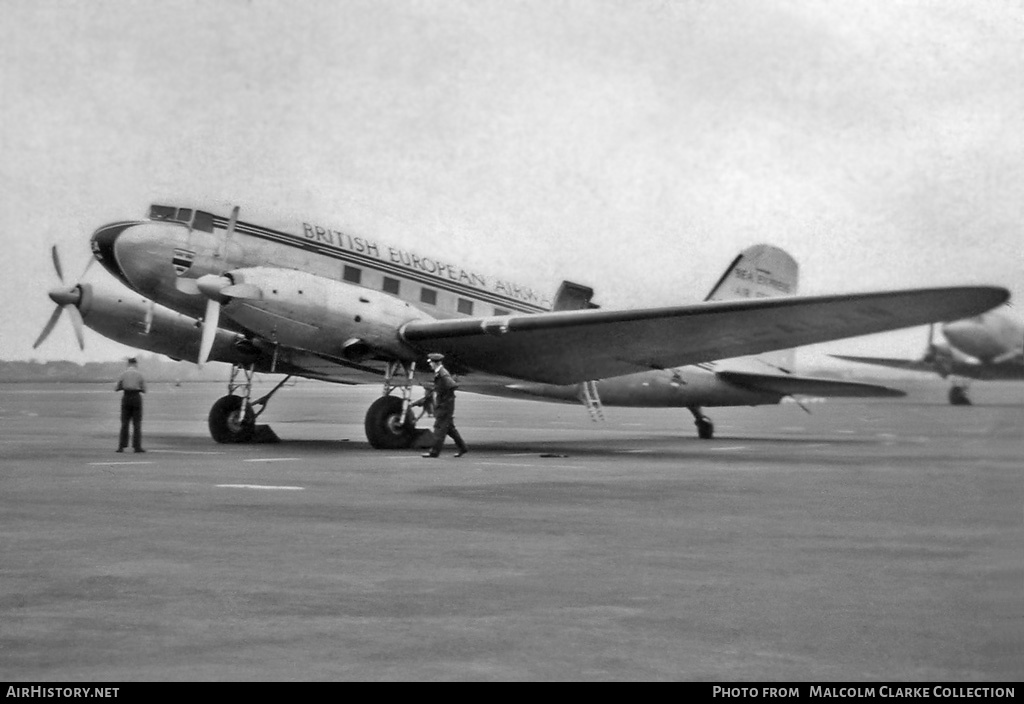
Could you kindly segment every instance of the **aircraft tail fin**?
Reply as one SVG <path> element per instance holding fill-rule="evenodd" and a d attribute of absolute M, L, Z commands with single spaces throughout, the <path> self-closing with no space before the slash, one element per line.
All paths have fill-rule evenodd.
<path fill-rule="evenodd" d="M 758 244 L 747 248 L 736 257 L 706 297 L 704 301 L 716 301 L 796 295 L 799 281 L 799 266 L 793 257 L 780 248 L 765 244 Z"/>
<path fill-rule="evenodd" d="M 777 247 L 766 244 L 756 244 L 742 251 L 732 262 L 708 294 L 704 301 L 721 301 L 768 297 L 791 296 L 797 293 L 799 281 L 799 265 L 789 253 Z M 795 363 L 795 351 L 791 349 L 765 353 L 744 361 L 756 360 L 759 370 L 763 365 L 791 373 Z"/>

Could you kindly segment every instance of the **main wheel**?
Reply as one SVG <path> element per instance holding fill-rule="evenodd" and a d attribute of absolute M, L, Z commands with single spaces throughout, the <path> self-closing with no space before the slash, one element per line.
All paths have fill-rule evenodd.
<path fill-rule="evenodd" d="M 394 396 L 383 396 L 372 403 L 367 412 L 365 419 L 365 432 L 371 446 L 377 449 L 401 449 L 410 447 L 415 439 L 415 423 L 410 421 L 409 417 L 404 418 L 402 413 L 403 405 L 402 399 Z"/>
<path fill-rule="evenodd" d="M 255 415 L 250 406 L 246 406 L 246 412 L 242 412 L 243 398 L 236 395 L 227 395 L 217 400 L 212 406 L 209 414 L 208 423 L 211 436 L 217 443 L 244 443 L 251 440 L 255 429 Z"/>

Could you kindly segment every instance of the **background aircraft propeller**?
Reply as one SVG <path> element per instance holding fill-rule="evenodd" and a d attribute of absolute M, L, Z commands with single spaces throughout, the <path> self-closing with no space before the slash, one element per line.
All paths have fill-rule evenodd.
<path fill-rule="evenodd" d="M 63 269 L 57 248 L 55 244 L 51 249 L 51 257 L 55 271 L 62 286 L 49 290 L 48 295 L 57 305 L 39 336 L 33 345 L 33 349 L 38 348 L 49 336 L 66 308 L 80 348 L 84 350 L 84 324 L 77 306 L 81 303 L 82 293 L 81 284 L 77 283 L 67 287 L 63 273 Z M 91 256 L 79 279 L 83 278 L 95 259 Z"/>

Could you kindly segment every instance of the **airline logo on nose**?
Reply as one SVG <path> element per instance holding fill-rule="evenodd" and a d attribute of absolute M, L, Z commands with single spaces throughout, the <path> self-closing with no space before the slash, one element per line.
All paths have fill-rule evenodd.
<path fill-rule="evenodd" d="M 183 249 L 175 249 L 172 260 L 173 265 L 178 276 L 184 275 L 191 268 L 196 252 Z"/>

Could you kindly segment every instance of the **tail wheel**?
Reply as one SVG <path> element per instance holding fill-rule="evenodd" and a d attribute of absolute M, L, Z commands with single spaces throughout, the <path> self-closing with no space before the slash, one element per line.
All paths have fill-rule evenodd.
<path fill-rule="evenodd" d="M 371 446 L 377 449 L 401 449 L 410 447 L 415 439 L 415 424 L 407 417 L 403 417 L 403 400 L 395 396 L 383 396 L 375 401 L 368 409 L 365 420 L 365 432 Z"/>
<path fill-rule="evenodd" d="M 952 386 L 949 391 L 949 402 L 953 405 L 972 405 L 966 389 L 962 386 Z"/>
<path fill-rule="evenodd" d="M 701 417 L 695 421 L 695 423 L 699 439 L 712 439 L 714 431 L 714 426 L 711 420 L 706 417 Z"/>
<path fill-rule="evenodd" d="M 217 400 L 212 407 L 209 414 L 208 423 L 211 436 L 217 443 L 242 443 L 249 442 L 253 437 L 255 426 L 255 414 L 250 406 L 246 405 L 244 413 L 242 409 L 244 399 L 236 395 L 227 395 Z"/>

